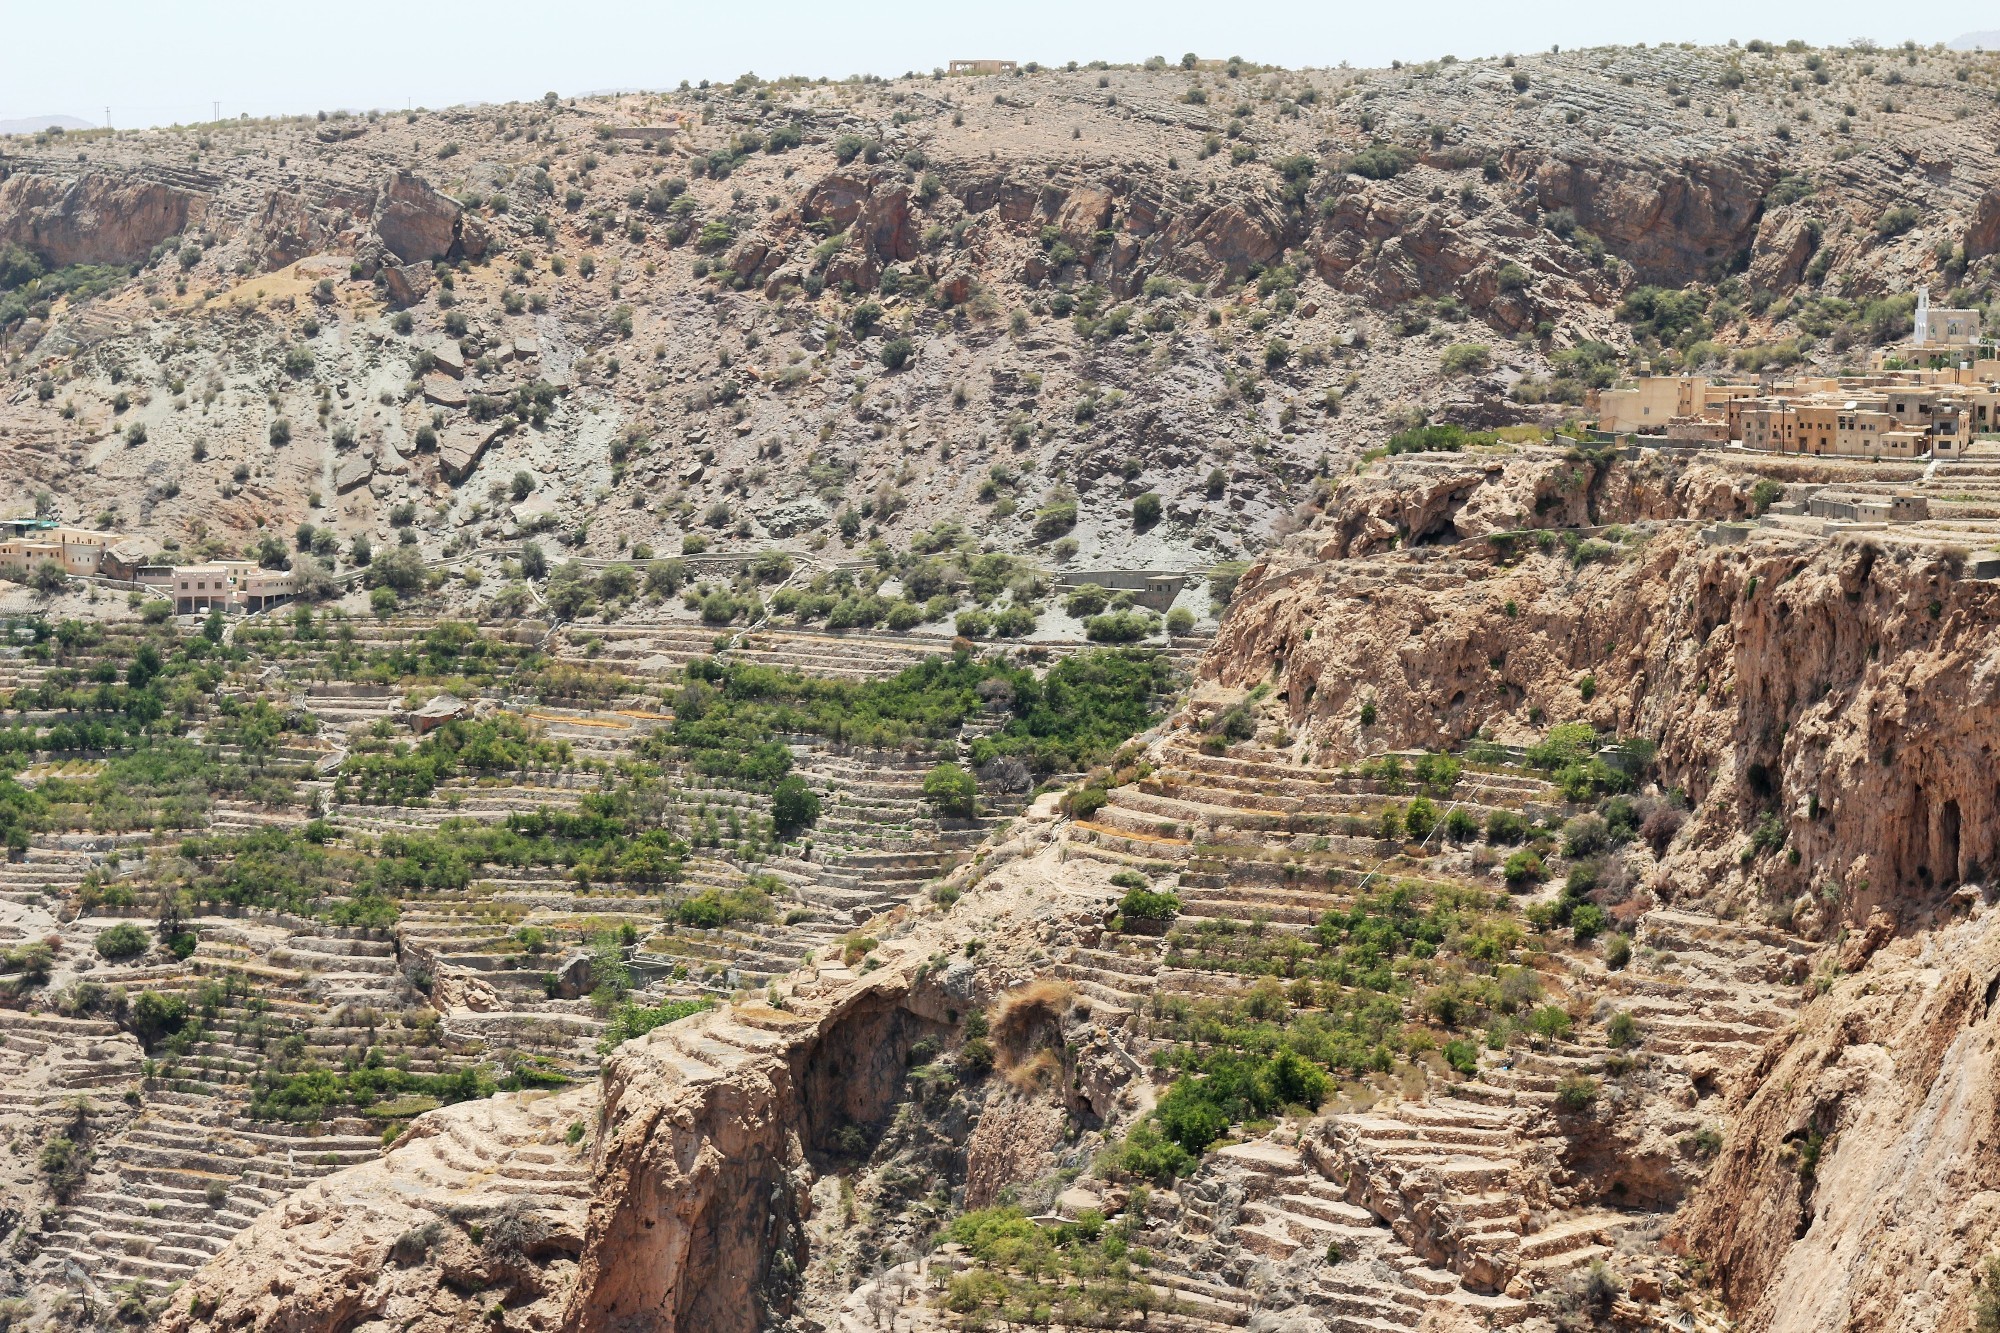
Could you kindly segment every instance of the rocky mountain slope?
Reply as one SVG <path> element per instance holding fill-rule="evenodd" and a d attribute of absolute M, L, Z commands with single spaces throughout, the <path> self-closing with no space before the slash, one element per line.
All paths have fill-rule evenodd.
<path fill-rule="evenodd" d="M 2000 1310 L 1982 1162 L 1995 1137 L 1990 1060 L 1997 584 L 1973 571 L 1997 466 L 1986 454 L 1936 470 L 1567 445 L 1547 431 L 1630 356 L 1676 365 L 1840 364 L 1903 332 L 1905 286 L 1984 306 L 2000 233 L 1992 55 L 1751 47 L 1608 49 L 1364 71 L 1276 71 L 1234 61 L 821 84 L 753 80 L 649 96 L 15 141 L 0 164 L 7 375 L 0 473 L 56 510 L 205 554 L 297 545 L 346 574 L 360 537 L 425 565 L 365 620 L 361 601 L 224 634 L 88 593 L 7 602 L 36 641 L 0 672 L 22 749 L 0 805 L 27 848 L 4 866 L 9 1246 L 4 1320 L 40 1329 L 150 1320 L 172 1330 L 936 1330 L 1013 1325 L 1337 1333 L 1403 1328 L 1957 1329 Z M 1077 635 L 1040 604 L 1048 572 L 1204 568 L 1246 560 L 1217 632 L 1164 640 L 1193 678 L 1155 727 L 1026 767 L 975 759 L 995 735 L 1020 739 Z M 778 627 L 795 572 L 918 607 L 927 588 L 1035 609 L 1005 664 L 912 623 L 878 634 Z M 1885 535 L 1716 525 L 1827 483 L 1934 495 L 1939 518 Z M 105 722 L 152 671 L 169 683 L 184 769 L 230 791 L 197 799 L 123 761 L 139 722 L 55 744 L 71 714 Z M 447 686 L 484 700 L 479 747 L 404 749 L 396 719 Z M 953 668 L 975 673 L 904 730 L 806 706 L 841 682 L 852 713 Z M 99 942 L 126 916 L 157 916 L 178 883 L 210 895 L 184 937 Z M 1442 452 L 1374 452 L 1418 421 L 1529 426 Z M 722 757 L 774 753 L 825 809 L 781 829 L 771 775 Z M 630 963 L 643 1010 L 584 999 L 593 970 Z M 923 771 L 947 755 L 976 768 L 976 819 Z M 276 848 L 314 881 L 236 879 L 233 861 Z M 531 569 L 530 537 L 593 559 L 561 579 Z M 680 550 L 711 562 L 636 578 L 612 563 Z M 760 574 L 715 561 L 780 548 Z"/>
<path fill-rule="evenodd" d="M 1923 280 L 1967 303 L 1987 300 L 1999 230 L 1994 56 L 1963 51 L 1655 48 L 1593 50 L 1378 70 L 1282 71 L 1238 62 L 833 83 L 740 81 L 657 96 L 12 139 L 0 149 L 0 244 L 10 247 L 0 472 L 69 516 L 229 550 L 308 520 L 349 538 L 408 526 L 432 553 L 544 526 L 598 555 L 696 530 L 724 543 L 809 544 L 878 530 L 897 545 L 940 521 L 963 521 L 983 542 L 1046 553 L 1071 527 L 1085 564 L 1170 567 L 1252 552 L 1325 468 L 1409 420 L 1559 417 L 1636 336 L 1694 358 L 1825 359 L 1902 331 L 1898 310 L 1869 305 Z M 1133 526 L 1132 499 L 1153 492 L 1163 520 Z M 1699 287 L 1662 304 L 1649 290 Z"/>
<path fill-rule="evenodd" d="M 558 1115 L 483 1104 L 431 1113 L 429 1133 L 267 1215 L 198 1277 L 172 1328 L 444 1326 L 469 1316 L 468 1286 L 525 1327 L 945 1329 L 1021 1317 L 1067 1327 L 1166 1326 L 1190 1330 L 1524 1327 L 1961 1328 L 1980 1307 L 1993 1222 L 1974 1181 L 1996 1114 L 1983 1085 L 1991 908 L 1994 583 L 1966 577 L 1949 547 L 1762 534 L 1742 544 L 1704 542 L 1704 525 L 1748 510 L 1754 469 L 1530 449 L 1389 459 L 1347 483 L 1247 575 L 1188 701 L 1139 754 L 1034 809 L 946 883 L 870 925 L 883 941 L 862 976 L 830 959 L 793 975 L 781 1010 L 754 1000 L 659 1030 L 613 1054 L 586 1141 L 591 1204 L 580 1238 L 556 1222 L 504 1272 L 483 1242 L 508 1193 L 471 1160 L 430 1175 L 428 1142 L 493 1118 L 492 1141 L 560 1153 Z M 1273 1048 L 1314 1051 L 1334 1076 L 1313 1113 L 1243 1114 L 1195 1163 L 1163 1169 L 1161 1132 L 1185 1134 L 1186 1070 Z M 977 1231 L 1024 1212 L 1049 1228 L 1054 1279 Z M 1379 986 L 1395 1021 L 1371 1029 L 1346 1007 Z M 1149 923 L 1138 883 L 1175 895 L 1171 923 Z M 1367 979 L 1388 948 L 1400 983 Z"/>

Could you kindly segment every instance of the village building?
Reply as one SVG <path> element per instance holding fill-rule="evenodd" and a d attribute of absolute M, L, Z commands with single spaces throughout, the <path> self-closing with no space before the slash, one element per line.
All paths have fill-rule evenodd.
<path fill-rule="evenodd" d="M 214 610 L 238 613 L 253 613 L 293 599 L 297 590 L 297 579 L 291 572 L 268 570 L 250 561 L 216 561 L 174 568 L 172 590 L 176 614 L 196 614 Z"/>
<path fill-rule="evenodd" d="M 106 534 L 82 529 L 52 525 L 40 520 L 10 520 L 0 526 L 0 576 L 25 581 L 44 563 L 53 563 L 70 576 L 96 576 L 99 572 L 108 539 Z"/>

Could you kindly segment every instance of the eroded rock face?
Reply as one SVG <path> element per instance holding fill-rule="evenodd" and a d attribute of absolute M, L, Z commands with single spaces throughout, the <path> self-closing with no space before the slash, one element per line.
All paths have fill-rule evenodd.
<path fill-rule="evenodd" d="M 398 170 L 386 180 L 374 227 L 387 248 L 405 264 L 427 262 L 449 257 L 460 241 L 462 206 L 438 192 L 414 173 Z"/>
<path fill-rule="evenodd" d="M 131 264 L 143 261 L 158 242 L 180 233 L 204 215 L 206 198 L 189 190 L 128 175 L 92 172 L 75 177 L 23 172 L 0 179 L 0 244 L 16 244 L 37 254 L 52 267 L 80 264 Z"/>
<path fill-rule="evenodd" d="M 1764 217 L 1757 232 L 1754 255 L 1747 277 L 1752 290 L 1776 291 L 1786 289 L 1800 281 L 1818 243 L 1820 231 L 1816 222 L 1799 207 L 1772 210 Z"/>
<path fill-rule="evenodd" d="M 1988 193 L 1980 200 L 1963 242 L 1968 258 L 1982 257 L 2000 249 L 2000 189 Z"/>
<path fill-rule="evenodd" d="M 1721 1290 L 1748 1327 L 1786 1333 L 1839 1328 L 1930 1330 L 1966 1328 L 1975 1276 L 2000 1225 L 2000 1123 L 2000 1011 L 1993 1002 L 2000 973 L 2000 913 L 1975 900 L 1966 918 L 1885 947 L 1859 975 L 1843 979 L 1810 1007 L 1798 1029 L 1769 1051 L 1732 1099 L 1733 1123 L 1722 1153 L 1676 1231 L 1676 1244 L 1713 1264 Z"/>
<path fill-rule="evenodd" d="M 1569 208 L 1581 225 L 1600 236 L 1649 281 L 1685 282 L 1746 247 L 1755 232 L 1757 204 L 1769 185 L 1768 167 L 1742 152 L 1729 152 L 1698 160 L 1655 163 L 1564 151 L 1543 156 L 1523 154 L 1513 168 L 1531 179 L 1543 210 Z"/>
<path fill-rule="evenodd" d="M 1608 467 L 1532 452 L 1493 472 L 1473 459 L 1419 460 L 1344 484 L 1314 527 L 1248 575 L 1204 670 L 1220 685 L 1246 688 L 1274 673 L 1301 744 L 1318 753 L 1357 758 L 1389 748 L 1458 746 L 1484 728 L 1502 740 L 1536 740 L 1548 719 L 1587 718 L 1601 731 L 1659 740 L 1666 784 L 1686 788 L 1691 826 L 1659 873 L 1660 891 L 1715 900 L 1800 899 L 1808 924 L 1861 923 L 1879 908 L 1891 918 L 1982 875 L 2000 859 L 2000 808 L 1990 771 L 2000 740 L 2000 653 L 1989 628 L 2000 615 L 2000 586 L 1962 577 L 1954 557 L 1852 539 L 1703 546 L 1692 523 L 1663 525 L 1622 550 L 1571 555 L 1576 543 L 1513 539 L 1510 559 L 1451 562 L 1448 551 L 1411 551 L 1406 573 L 1329 563 L 1341 556 L 1534 526 L 1540 513 L 1563 525 L 1726 515 L 1741 508 L 1749 480 L 1716 468 Z M 1775 818 L 1798 855 L 1743 859 L 1751 827 Z M 1358 724 L 1364 700 L 1375 706 L 1372 727 Z"/>
<path fill-rule="evenodd" d="M 569 1127 L 595 1119 L 598 1091 L 593 1083 L 558 1094 L 507 1094 L 437 1110 L 417 1119 L 383 1158 L 318 1180 L 260 1218 L 178 1294 L 160 1324 L 170 1330 L 251 1330 L 257 1333 L 335 1332 L 357 1327 L 443 1329 L 476 1323 L 499 1301 L 528 1328 L 554 1328 L 572 1285 L 588 1214 L 589 1172 L 583 1149 L 568 1142 Z"/>

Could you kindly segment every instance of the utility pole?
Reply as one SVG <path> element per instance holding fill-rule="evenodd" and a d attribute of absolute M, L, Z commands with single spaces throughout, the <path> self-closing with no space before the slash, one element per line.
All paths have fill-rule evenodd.
<path fill-rule="evenodd" d="M 219 123 L 220 120 L 219 100 L 213 101 L 213 112 L 212 121 Z"/>
<path fill-rule="evenodd" d="M 105 106 L 106 126 L 107 130 L 112 129 L 111 114 L 111 107 Z"/>

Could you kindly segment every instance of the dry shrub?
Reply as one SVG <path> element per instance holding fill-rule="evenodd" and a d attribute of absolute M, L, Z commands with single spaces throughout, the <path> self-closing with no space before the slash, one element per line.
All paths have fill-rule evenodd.
<path fill-rule="evenodd" d="M 1002 1076 L 1016 1091 L 1026 1094 L 1038 1093 L 1048 1088 L 1060 1078 L 1062 1063 L 1054 1051 L 1044 1048 L 1025 1060 L 1003 1068 Z"/>
<path fill-rule="evenodd" d="M 1072 998 L 1072 988 L 1066 981 L 1042 980 L 1028 983 L 1004 994 L 995 1004 L 989 1016 L 991 1038 L 1001 1057 L 1000 1064 L 1004 1071 L 1030 1054 L 1041 1036 L 1054 1033 Z"/>

